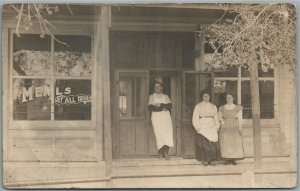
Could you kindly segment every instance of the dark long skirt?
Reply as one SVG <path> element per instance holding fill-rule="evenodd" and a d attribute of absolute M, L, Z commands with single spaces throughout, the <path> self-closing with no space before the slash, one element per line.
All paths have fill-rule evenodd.
<path fill-rule="evenodd" d="M 198 133 L 197 133 L 195 138 L 196 150 L 196 159 L 199 161 L 212 161 L 219 160 L 220 158 L 220 152 L 218 144 L 218 142 L 212 142 L 202 135 Z"/>

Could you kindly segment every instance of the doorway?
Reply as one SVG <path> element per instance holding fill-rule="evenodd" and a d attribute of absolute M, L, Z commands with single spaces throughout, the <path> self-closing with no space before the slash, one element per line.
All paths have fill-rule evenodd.
<path fill-rule="evenodd" d="M 202 93 L 207 91 L 210 95 L 210 101 L 214 100 L 213 87 L 213 73 L 208 73 L 192 71 L 185 71 L 183 74 L 183 86 L 182 93 L 183 97 L 182 102 L 182 141 L 182 150 L 183 158 L 195 158 L 195 144 L 194 139 L 196 132 L 192 124 L 193 111 L 195 107 L 198 103 L 202 101 Z"/>
<path fill-rule="evenodd" d="M 157 150 L 156 141 L 151 123 L 151 115 L 148 109 L 148 101 L 149 95 L 153 93 L 154 82 L 158 81 L 162 82 L 164 87 L 163 92 L 170 97 L 173 107 L 171 113 L 173 127 L 174 147 L 170 149 L 170 156 L 179 154 L 177 145 L 179 136 L 177 135 L 178 129 L 178 109 L 180 109 L 178 96 L 180 88 L 178 88 L 178 77 L 181 77 L 175 72 L 160 72 L 144 70 L 114 70 L 114 88 L 113 93 L 114 97 L 113 112 L 113 154 L 114 158 L 140 158 L 157 157 Z"/>

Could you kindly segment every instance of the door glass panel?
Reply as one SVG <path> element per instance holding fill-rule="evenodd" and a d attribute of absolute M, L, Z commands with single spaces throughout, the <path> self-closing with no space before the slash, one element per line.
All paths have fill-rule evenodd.
<path fill-rule="evenodd" d="M 119 84 L 119 116 L 122 117 L 133 117 L 133 95 L 134 81 L 134 77 L 120 77 Z"/>
<path fill-rule="evenodd" d="M 146 95 L 147 91 L 146 81 L 146 77 L 138 76 L 123 76 L 125 77 L 120 77 L 119 84 L 119 116 L 122 117 L 136 117 L 140 118 L 146 116 L 146 104 L 148 97 L 148 95 Z"/>

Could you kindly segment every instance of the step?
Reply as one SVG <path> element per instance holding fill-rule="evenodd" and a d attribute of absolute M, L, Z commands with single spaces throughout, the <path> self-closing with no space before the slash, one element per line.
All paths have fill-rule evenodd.
<path fill-rule="evenodd" d="M 248 159 L 249 160 L 238 161 L 236 165 L 224 165 L 221 161 L 214 166 L 205 166 L 199 163 L 198 161 L 190 159 L 186 160 L 187 159 L 175 159 L 169 161 L 161 160 L 156 160 L 151 162 L 147 161 L 147 163 L 144 161 L 137 162 L 121 166 L 115 163 L 114 162 L 112 178 L 123 178 L 154 177 L 160 177 L 183 176 L 193 176 L 232 175 L 240 175 L 246 172 L 250 171 L 257 174 L 295 173 L 296 173 L 296 168 L 291 166 L 290 162 L 286 160 L 284 161 L 276 160 L 278 161 L 271 161 L 270 159 L 262 163 L 262 168 L 258 170 L 255 167 L 255 163 Z M 167 164 L 168 161 L 172 164 Z"/>
<path fill-rule="evenodd" d="M 117 159 L 113 160 L 113 166 L 116 167 L 120 167 L 124 166 L 124 167 L 128 166 L 129 167 L 131 166 L 135 167 L 142 166 L 168 166 L 187 165 L 198 165 L 202 163 L 200 162 L 195 159 L 185 159 L 178 157 L 171 157 L 170 160 L 167 160 L 155 158 L 132 159 Z M 291 159 L 288 157 L 265 157 L 261 160 L 263 160 L 263 162 L 276 161 L 288 161 Z M 245 163 L 254 162 L 254 158 L 246 158 L 242 160 L 237 161 L 240 163 Z M 223 163 L 224 162 L 218 161 L 217 160 L 217 164 Z"/>

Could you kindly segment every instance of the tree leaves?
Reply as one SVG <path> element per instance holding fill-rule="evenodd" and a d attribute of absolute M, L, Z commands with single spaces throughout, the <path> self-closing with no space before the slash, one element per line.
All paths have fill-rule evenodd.
<path fill-rule="evenodd" d="M 232 15 L 232 9 L 235 13 L 235 16 L 230 18 L 224 18 L 229 14 L 225 14 L 223 21 L 216 22 L 205 29 L 201 31 L 201 35 L 210 34 L 206 36 L 209 43 L 216 51 L 219 47 L 213 46 L 217 43 L 222 44 L 223 52 L 221 55 L 218 51 L 213 52 L 219 56 L 212 55 L 212 63 L 218 62 L 227 65 L 237 65 L 252 64 L 249 60 L 251 56 L 257 55 L 256 59 L 261 63 L 262 70 L 266 71 L 273 68 L 277 64 L 288 64 L 294 71 L 296 62 L 296 14 L 295 7 L 290 4 L 261 4 L 257 5 L 251 4 L 226 4 L 224 10 L 230 11 L 230 15 Z M 256 51 L 253 55 L 253 50 Z"/>

